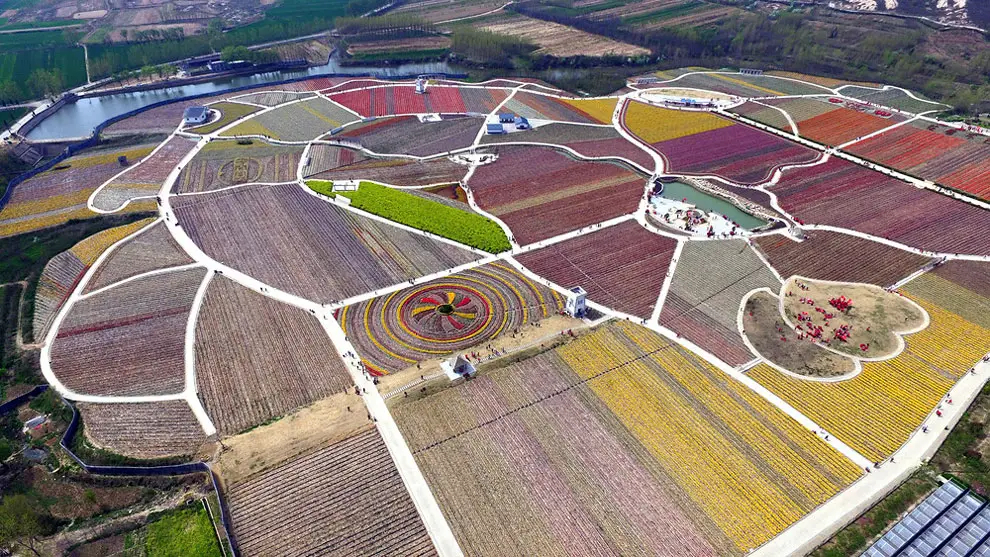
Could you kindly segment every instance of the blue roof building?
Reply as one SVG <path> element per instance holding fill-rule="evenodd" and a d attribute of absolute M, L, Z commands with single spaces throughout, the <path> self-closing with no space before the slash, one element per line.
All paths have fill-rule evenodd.
<path fill-rule="evenodd" d="M 498 123 L 488 123 L 487 126 L 487 133 L 491 135 L 500 134 L 504 134 L 505 132 L 504 128 L 503 128 L 502 124 Z"/>
<path fill-rule="evenodd" d="M 515 115 L 511 113 L 499 113 L 499 121 L 502 123 L 513 123 L 515 120 Z"/>

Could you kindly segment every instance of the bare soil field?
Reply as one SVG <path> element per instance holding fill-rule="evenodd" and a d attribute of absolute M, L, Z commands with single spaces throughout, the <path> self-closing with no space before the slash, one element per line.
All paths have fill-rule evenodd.
<path fill-rule="evenodd" d="M 415 37 L 392 40 L 381 40 L 355 43 L 349 45 L 347 52 L 351 55 L 366 55 L 387 52 L 396 52 L 441 49 L 449 48 L 451 43 L 449 38 L 442 36 L 429 36 L 425 37 Z"/>
<path fill-rule="evenodd" d="M 278 54 L 279 58 L 284 61 L 304 59 L 311 64 L 325 64 L 330 56 L 331 50 L 328 39 L 323 38 L 278 45 L 270 49 L 265 49 L 265 51 L 272 51 Z"/>
<path fill-rule="evenodd" d="M 648 49 L 612 40 L 601 36 L 593 35 L 565 25 L 519 16 L 481 25 L 483 29 L 502 34 L 519 37 L 532 42 L 540 47 L 536 54 L 546 54 L 559 57 L 582 56 L 600 56 L 608 54 L 627 56 L 634 56 L 648 54 Z"/>
<path fill-rule="evenodd" d="M 819 326 L 823 328 L 822 337 L 829 341 L 830 348 L 856 357 L 869 358 L 880 358 L 889 356 L 901 345 L 898 341 L 899 333 L 916 329 L 924 323 L 924 316 L 920 308 L 909 302 L 903 297 L 886 291 L 876 286 L 832 283 L 793 278 L 786 282 L 783 288 L 783 308 L 788 321 L 806 330 L 810 327 Z M 853 301 L 851 307 L 843 312 L 830 305 L 829 300 L 842 296 Z M 849 334 L 845 341 L 839 340 L 834 334 L 846 326 Z M 805 316 L 803 321 L 798 319 L 799 314 Z"/>
<path fill-rule="evenodd" d="M 392 12 L 414 14 L 435 23 L 476 16 L 492 11 L 505 4 L 505 0 L 426 0 L 407 3 Z"/>
<path fill-rule="evenodd" d="M 831 352 L 806 339 L 800 340 L 799 335 L 786 324 L 780 314 L 778 304 L 780 299 L 767 292 L 761 291 L 753 294 L 745 302 L 743 318 L 743 333 L 763 358 L 795 374 L 816 377 L 834 377 L 850 373 L 855 369 L 854 360 Z"/>
<path fill-rule="evenodd" d="M 217 472 L 225 485 L 239 482 L 254 473 L 274 466 L 317 447 L 335 443 L 372 427 L 362 398 L 352 392 L 331 395 L 274 422 L 224 440 L 224 449 L 219 456 Z"/>

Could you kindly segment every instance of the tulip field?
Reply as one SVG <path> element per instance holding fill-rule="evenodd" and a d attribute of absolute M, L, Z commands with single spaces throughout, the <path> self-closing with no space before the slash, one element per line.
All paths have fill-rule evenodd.
<path fill-rule="evenodd" d="M 538 275 L 566 288 L 581 286 L 588 292 L 588 299 L 606 306 L 643 318 L 650 316 L 657 301 L 677 242 L 673 239 L 652 233 L 632 220 L 595 232 L 517 256 L 519 262 Z"/>
<path fill-rule="evenodd" d="M 139 279 L 75 302 L 60 326 L 52 348 L 51 363 L 54 373 L 66 387 L 78 393 L 96 395 L 160 395 L 180 393 L 184 387 L 184 339 L 186 326 L 193 299 L 204 277 L 203 268 L 193 268 Z"/>
<path fill-rule="evenodd" d="M 334 553 L 345 555 L 406 555 L 412 557 L 434 557 L 436 551 L 379 434 L 373 429 L 308 453 L 294 457 L 276 467 L 262 471 L 229 487 L 227 495 L 233 527 L 232 533 L 242 554 L 296 556 Z"/>
<path fill-rule="evenodd" d="M 734 72 L 681 67 L 630 79 L 613 94 L 597 96 L 602 79 L 569 93 L 529 77 L 473 82 L 424 73 L 425 93 L 410 78 L 310 77 L 175 101 L 131 114 L 77 145 L 11 141 L 11 153 L 35 168 L 16 180 L 0 206 L 0 283 L 12 285 L 5 302 L 7 355 L 33 357 L 56 392 L 79 408 L 87 444 L 112 456 L 212 463 L 231 547 L 242 555 L 519 556 L 730 556 L 806 554 L 896 484 L 895 472 L 873 463 L 888 459 L 911 468 L 917 455 L 936 446 L 944 413 L 953 420 L 979 385 L 979 361 L 990 353 L 990 139 L 985 128 L 920 112 L 934 105 L 900 90 L 753 68 Z M 227 111 L 225 118 L 202 129 L 183 127 L 183 109 L 203 105 Z M 605 10 L 621 15 L 658 8 L 596 0 L 543 11 Z M 530 127 L 494 126 L 505 113 L 530 119 Z M 450 369 L 459 356 L 477 366 L 470 378 Z M 433 11 L 453 11 L 450 0 L 415 0 Z M 587 291 L 585 311 L 572 317 L 577 286 Z M 746 213 L 765 225 L 730 229 L 723 219 L 746 223 Z M 487 0 L 479 13 L 519 9 Z M 684 193 L 656 192 L 679 181 Z M 25 386 L 0 385 L 10 398 Z"/>
<path fill-rule="evenodd" d="M 158 193 L 168 176 L 176 166 L 196 145 L 195 141 L 173 135 L 152 155 L 140 161 L 130 161 L 131 167 L 105 185 L 93 199 L 93 206 L 101 210 L 112 211 L 116 210 L 134 198 L 154 196 Z"/>
<path fill-rule="evenodd" d="M 118 246 L 98 267 L 86 285 L 86 293 L 150 271 L 193 263 L 192 259 L 182 250 L 167 230 L 164 224 L 159 222 Z"/>
<path fill-rule="evenodd" d="M 196 373 L 198 394 L 218 430 L 225 434 L 233 434 L 335 393 L 341 392 L 352 383 L 344 363 L 334 351 L 317 319 L 303 310 L 274 301 L 222 277 L 211 280 L 196 323 Z"/>
<path fill-rule="evenodd" d="M 990 138 L 973 133 L 968 133 L 947 126 L 921 121 L 905 125 L 857 143 L 846 149 L 851 153 L 924 179 L 965 192 L 981 199 L 990 200 L 990 167 L 986 163 L 990 156 Z"/>
<path fill-rule="evenodd" d="M 753 359 L 753 355 L 743 343 L 739 333 L 736 320 L 739 307 L 745 294 L 757 288 L 779 289 L 781 283 L 742 239 L 722 242 L 687 242 L 682 250 L 660 317 L 660 324 L 672 330 L 731 365 L 740 365 Z M 712 266 L 711 261 L 718 261 L 720 265 Z"/>
<path fill-rule="evenodd" d="M 505 146 L 497 148 L 498 159 L 494 163 L 478 167 L 468 182 L 468 186 L 480 208 L 498 217 L 507 224 L 518 242 L 525 245 L 635 211 L 644 192 L 645 178 L 621 165 L 607 162 L 588 162 L 575 160 L 553 149 L 540 147 Z M 551 219 L 540 217 L 548 214 L 555 216 Z"/>
<path fill-rule="evenodd" d="M 935 252 L 964 253 L 975 255 L 990 255 L 990 245 L 985 235 L 986 210 L 925 189 L 920 189 L 886 175 L 837 158 L 833 158 L 823 164 L 784 171 L 781 181 L 768 189 L 776 194 L 782 207 L 800 220 L 846 228 L 889 239 L 916 248 Z"/>
<path fill-rule="evenodd" d="M 807 236 L 801 243 L 781 235 L 763 236 L 755 239 L 756 245 L 783 277 L 798 275 L 811 279 L 867 283 L 884 287 L 895 283 L 928 264 L 932 259 L 921 255 L 850 235 L 827 231 L 807 231 Z"/>
<path fill-rule="evenodd" d="M 81 241 L 70 249 L 58 254 L 48 261 L 41 274 L 35 295 L 35 304 L 33 322 L 34 338 L 41 339 L 45 337 L 51 324 L 59 310 L 96 260 L 111 245 L 150 224 L 152 219 L 145 219 L 131 224 L 105 230 Z"/>
<path fill-rule="evenodd" d="M 741 555 L 762 543 L 858 477 L 857 468 L 781 412 L 697 358 L 641 327 L 620 322 L 529 360 L 494 371 L 477 380 L 395 408 L 396 418 L 459 542 L 467 554 L 590 554 L 594 553 L 647 554 Z M 604 503 L 615 512 L 604 512 Z"/>
<path fill-rule="evenodd" d="M 226 192 L 180 198 L 172 202 L 176 215 L 183 229 L 201 249 L 211 257 L 277 288 L 319 302 L 337 300 L 371 291 L 473 261 L 478 257 L 471 252 L 343 210 L 293 184 L 270 186 L 254 186 Z"/>
<path fill-rule="evenodd" d="M 514 143 L 512 142 L 559 145 L 572 149 L 582 156 L 590 158 L 600 157 L 611 158 L 622 158 L 637 164 L 645 171 L 652 171 L 654 166 L 653 158 L 646 150 L 626 140 L 613 128 L 570 125 L 561 123 L 554 123 L 523 132 L 500 135 L 483 135 L 481 144 Z"/>
<path fill-rule="evenodd" d="M 433 86 L 429 87 L 426 94 L 416 94 L 413 85 L 377 85 L 370 88 L 330 94 L 330 99 L 358 113 L 363 117 L 432 113 L 489 113 L 508 96 L 508 91 L 493 88 Z"/>
<path fill-rule="evenodd" d="M 483 123 L 479 118 L 446 118 L 438 122 L 420 122 L 418 118 L 411 116 L 390 118 L 381 118 L 368 123 L 348 127 L 342 132 L 325 139 L 347 138 L 359 142 L 361 147 L 376 153 L 389 154 L 403 154 L 421 157 L 431 156 L 468 147 L 472 144 Z"/>
<path fill-rule="evenodd" d="M 184 400 L 167 401 L 132 404 L 120 403 L 82 403 L 78 405 L 87 440 L 97 447 L 133 458 L 149 459 L 193 455 L 206 440 L 203 429 Z"/>
<path fill-rule="evenodd" d="M 303 166 L 303 177 L 324 180 L 364 180 L 399 186 L 419 186 L 457 183 L 466 175 L 467 168 L 446 158 L 437 158 L 424 161 L 390 157 L 369 157 L 353 149 L 323 144 L 314 144 L 309 151 L 308 164 Z"/>

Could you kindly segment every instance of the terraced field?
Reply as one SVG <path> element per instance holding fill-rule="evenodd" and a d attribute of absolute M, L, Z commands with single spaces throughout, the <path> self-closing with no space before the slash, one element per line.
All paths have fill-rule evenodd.
<path fill-rule="evenodd" d="M 208 256 L 276 288 L 322 303 L 360 294 L 470 262 L 477 257 L 471 252 L 344 211 L 306 192 L 297 184 L 269 186 L 253 186 L 232 191 L 175 199 L 172 205 L 183 229 Z M 263 228 L 257 222 L 266 222 Z"/>
<path fill-rule="evenodd" d="M 178 136 L 172 136 L 152 155 L 144 159 L 138 164 L 132 161 L 132 167 L 106 184 L 92 200 L 93 207 L 106 211 L 114 211 L 120 208 L 127 202 L 136 198 L 154 196 L 158 193 L 168 176 L 178 164 L 196 145 L 194 141 Z"/>
<path fill-rule="evenodd" d="M 206 440 L 203 429 L 184 400 L 141 403 L 96 404 L 78 403 L 86 438 L 96 446 L 132 458 L 151 459 L 178 456 L 193 455 Z"/>
<path fill-rule="evenodd" d="M 227 137 L 250 135 L 260 135 L 277 140 L 302 142 L 315 139 L 343 125 L 360 119 L 351 112 L 334 103 L 322 98 L 316 98 L 285 105 L 255 116 L 220 134 Z"/>
<path fill-rule="evenodd" d="M 826 94 L 831 90 L 812 84 L 798 82 L 767 75 L 758 76 L 733 73 L 696 73 L 682 77 L 672 82 L 663 84 L 669 87 L 692 88 L 716 91 L 740 97 L 754 97 L 758 98 L 791 95 Z"/>
<path fill-rule="evenodd" d="M 316 318 L 299 309 L 280 303 L 222 277 L 217 277 L 210 283 L 196 323 L 196 377 L 198 394 L 218 430 L 223 434 L 234 434 L 343 390 L 352 384 L 345 366 Z"/>
<path fill-rule="evenodd" d="M 486 211 L 498 217 L 507 224 L 520 244 L 529 244 L 635 211 L 644 192 L 645 182 L 642 176 L 619 164 L 578 161 L 550 148 L 523 146 L 507 146 L 495 148 L 498 158 L 496 162 L 478 167 L 469 180 L 468 186 L 479 206 Z"/>
<path fill-rule="evenodd" d="M 817 97 L 815 98 L 794 98 L 771 100 L 766 101 L 769 105 L 778 107 L 789 113 L 796 122 L 800 136 L 831 146 L 837 146 L 902 122 L 905 118 L 901 115 L 887 111 L 879 111 L 862 103 L 844 102 L 838 97 Z"/>
<path fill-rule="evenodd" d="M 646 554 L 741 555 L 762 543 L 859 476 L 856 467 L 763 400 L 698 359 L 644 329 L 620 322 L 529 360 L 490 373 L 474 381 L 395 408 L 394 414 L 460 543 L 468 554 Z M 605 513 L 603 500 L 615 511 Z"/>
<path fill-rule="evenodd" d="M 587 291 L 590 300 L 611 308 L 643 318 L 651 317 L 677 243 L 674 239 L 651 233 L 634 221 L 630 221 L 517 256 L 518 261 L 538 275 L 566 288 L 581 286 Z"/>
<path fill-rule="evenodd" d="M 946 110 L 947 106 L 913 98 L 900 89 L 893 88 L 885 90 L 859 86 L 849 86 L 842 89 L 842 94 L 850 97 L 903 111 L 917 114 L 922 112 Z"/>
<path fill-rule="evenodd" d="M 396 372 L 423 360 L 437 358 L 494 340 L 523 326 L 559 313 L 564 305 L 560 295 L 546 287 L 536 284 L 514 269 L 501 263 L 493 263 L 343 308 L 336 317 L 368 366 L 376 372 Z"/>
<path fill-rule="evenodd" d="M 333 553 L 350 555 L 403 556 L 433 556 L 437 554 L 382 440 L 376 430 L 373 429 L 296 458 L 230 486 L 228 496 L 234 538 L 244 555 L 271 555 L 294 556 Z"/>
<path fill-rule="evenodd" d="M 327 139 L 346 138 L 358 141 L 363 149 L 382 154 L 403 154 L 421 157 L 426 157 L 471 146 L 484 121 L 478 118 L 446 118 L 437 122 L 420 122 L 418 118 L 411 116 L 402 117 L 378 119 L 370 122 L 348 127 L 339 134 L 335 134 Z"/>
<path fill-rule="evenodd" d="M 204 277 L 203 268 L 194 268 L 140 279 L 76 301 L 60 326 L 51 351 L 52 371 L 67 388 L 81 394 L 104 395 L 155 395 L 180 393 L 184 387 L 184 335 L 193 299 Z"/>
<path fill-rule="evenodd" d="M 241 144 L 233 140 L 218 140 L 212 141 L 199 151 L 183 169 L 173 188 L 174 193 L 195 193 L 209 191 L 246 183 L 269 183 L 294 181 L 304 146 L 293 146 L 270 144 L 254 138 L 249 144 Z"/>
<path fill-rule="evenodd" d="M 192 259 L 180 248 L 163 223 L 159 222 L 116 248 L 100 265 L 87 283 L 85 292 L 89 292 L 150 271 L 193 263 Z"/>
<path fill-rule="evenodd" d="M 741 365 L 755 358 L 742 341 L 737 327 L 737 315 L 744 296 L 754 289 L 764 287 L 777 291 L 781 283 L 743 240 L 726 241 L 687 242 L 681 252 L 660 318 L 660 324 L 672 330 L 731 365 Z"/>
<path fill-rule="evenodd" d="M 33 330 L 35 339 L 44 339 L 51 324 L 59 310 L 86 273 L 89 268 L 104 251 L 118 241 L 150 224 L 153 219 L 145 219 L 131 224 L 105 230 L 81 241 L 70 249 L 55 256 L 46 264 L 41 274 L 36 291 L 34 305 Z"/>
<path fill-rule="evenodd" d="M 784 278 L 796 275 L 814 279 L 823 280 L 867 283 L 885 287 L 905 278 L 930 262 L 930 258 L 854 236 L 832 231 L 807 231 L 805 241 L 796 242 L 782 235 L 772 235 L 755 238 L 756 245 L 766 256 L 771 264 Z"/>
<path fill-rule="evenodd" d="M 468 171 L 467 167 L 453 162 L 445 157 L 423 161 L 383 157 L 368 157 L 357 151 L 332 145 L 314 144 L 309 151 L 308 163 L 303 170 L 304 177 L 325 180 L 364 180 L 400 186 L 417 186 L 458 183 Z"/>

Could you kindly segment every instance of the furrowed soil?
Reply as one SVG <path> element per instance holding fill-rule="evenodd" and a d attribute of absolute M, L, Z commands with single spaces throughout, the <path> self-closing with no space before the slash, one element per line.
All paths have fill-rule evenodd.
<path fill-rule="evenodd" d="M 354 394 L 352 387 L 347 394 L 335 394 L 273 422 L 229 438 L 223 441 L 224 448 L 218 457 L 216 470 L 224 485 L 230 485 L 260 471 L 269 468 L 316 447 L 332 444 L 372 426 L 361 397 Z"/>

